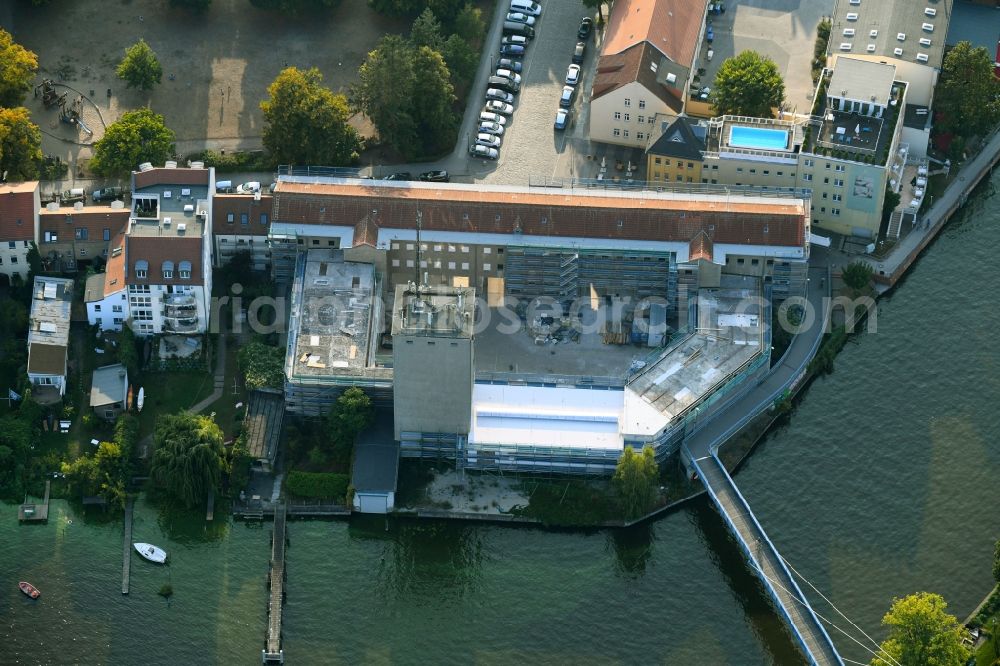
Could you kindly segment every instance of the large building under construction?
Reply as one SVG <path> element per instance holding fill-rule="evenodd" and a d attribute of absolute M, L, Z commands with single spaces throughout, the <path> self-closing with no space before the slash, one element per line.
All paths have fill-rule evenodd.
<path fill-rule="evenodd" d="M 643 191 L 539 189 L 281 176 L 275 190 L 268 244 L 275 278 L 293 283 L 286 367 L 286 402 L 290 412 L 319 416 L 347 386 L 361 386 L 383 405 L 393 405 L 395 437 L 404 456 L 445 456 L 465 468 L 609 474 L 625 445 L 653 444 L 660 458 L 672 452 L 703 410 L 768 366 L 770 355 L 770 301 L 798 293 L 804 286 L 810 234 L 809 203 L 796 198 L 670 194 Z"/>

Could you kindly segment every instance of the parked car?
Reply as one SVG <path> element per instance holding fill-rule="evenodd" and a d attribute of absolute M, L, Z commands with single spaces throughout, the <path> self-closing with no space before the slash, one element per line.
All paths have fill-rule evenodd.
<path fill-rule="evenodd" d="M 491 88 L 500 89 L 512 93 L 517 93 L 519 90 L 519 86 L 512 80 L 508 78 L 494 75 L 488 78 L 487 85 Z"/>
<path fill-rule="evenodd" d="M 565 130 L 568 124 L 570 111 L 566 108 L 559 108 L 555 119 L 554 126 L 556 130 Z"/>
<path fill-rule="evenodd" d="M 450 182 L 450 174 L 445 170 L 432 170 L 424 172 L 419 175 L 419 180 L 427 182 Z"/>
<path fill-rule="evenodd" d="M 94 202 L 114 201 L 123 197 L 124 191 L 122 187 L 106 187 L 92 191 L 91 197 Z"/>
<path fill-rule="evenodd" d="M 566 84 L 575 86 L 579 83 L 581 70 L 580 66 L 577 64 L 571 64 L 568 68 L 565 80 Z"/>
<path fill-rule="evenodd" d="M 505 18 L 505 22 L 516 23 L 521 23 L 530 26 L 534 26 L 536 20 L 535 17 L 530 15 L 519 12 L 508 12 Z"/>
<path fill-rule="evenodd" d="M 567 85 L 563 88 L 559 103 L 559 107 L 564 108 L 569 108 L 572 104 L 576 89 L 574 86 Z"/>
<path fill-rule="evenodd" d="M 483 132 L 484 133 L 478 133 L 476 137 L 476 144 L 494 148 L 500 148 L 502 142 L 500 137 Z"/>
<path fill-rule="evenodd" d="M 592 18 L 588 17 L 584 17 L 581 21 L 577 34 L 579 39 L 583 40 L 587 38 L 591 34 L 593 23 Z"/>
<path fill-rule="evenodd" d="M 512 105 L 514 98 L 512 94 L 503 90 L 495 88 L 491 88 L 487 90 L 486 95 L 487 100 L 494 100 L 503 102 Z"/>
<path fill-rule="evenodd" d="M 261 183 L 257 181 L 249 181 L 238 186 L 236 190 L 236 194 L 249 194 L 253 193 L 260 192 L 261 188 Z"/>
<path fill-rule="evenodd" d="M 410 172 L 396 172 L 388 175 L 382 178 L 382 180 L 399 181 L 406 181 L 413 180 L 412 176 Z"/>
<path fill-rule="evenodd" d="M 223 180 L 215 182 L 216 193 L 233 193 L 234 191 L 232 181 L 228 180 Z"/>
<path fill-rule="evenodd" d="M 712 26 L 708 26 L 706 33 L 706 40 L 710 45 L 714 40 L 714 32 Z"/>
<path fill-rule="evenodd" d="M 501 45 L 499 52 L 502 56 L 510 56 L 519 57 L 524 55 L 526 51 L 525 46 L 520 44 L 509 44 L 505 43 Z"/>
<path fill-rule="evenodd" d="M 506 35 L 501 38 L 501 45 L 514 45 L 527 46 L 528 38 L 522 35 Z"/>
<path fill-rule="evenodd" d="M 520 73 L 522 70 L 522 62 L 518 60 L 507 58 L 501 58 L 497 63 L 497 67 L 510 70 L 516 73 Z"/>
<path fill-rule="evenodd" d="M 498 68 L 496 72 L 496 76 L 503 77 L 511 80 L 519 87 L 522 81 L 521 75 L 514 72 L 510 70 L 502 68 Z"/>
<path fill-rule="evenodd" d="M 503 34 L 508 35 L 522 35 L 532 40 L 535 36 L 535 31 L 533 27 L 523 23 L 509 22 L 505 21 L 502 26 Z"/>
<path fill-rule="evenodd" d="M 586 46 L 586 42 L 577 42 L 572 58 L 572 62 L 578 64 L 583 64 Z"/>
<path fill-rule="evenodd" d="M 485 105 L 485 112 L 489 112 L 507 116 L 512 115 L 514 108 L 512 104 L 497 100 L 488 100 Z"/>
<path fill-rule="evenodd" d="M 470 155 L 474 157 L 479 157 L 492 160 L 497 160 L 499 154 L 498 149 L 482 145 L 477 144 L 470 147 Z"/>
<path fill-rule="evenodd" d="M 501 136 L 504 134 L 504 127 L 498 123 L 488 122 L 480 122 L 477 132 L 481 133 L 492 134 L 492 135 Z"/>
<path fill-rule="evenodd" d="M 84 188 L 73 188 L 63 192 L 59 197 L 59 201 L 63 204 L 71 204 L 79 202 L 85 203 L 86 195 Z"/>
<path fill-rule="evenodd" d="M 542 9 L 539 4 L 530 0 L 511 0 L 510 5 L 510 11 L 524 13 L 536 17 L 540 16 Z"/>
<path fill-rule="evenodd" d="M 506 125 L 507 118 L 500 114 L 488 111 L 484 111 L 480 113 L 479 119 L 480 123 L 485 123 L 492 122 L 502 126 Z"/>

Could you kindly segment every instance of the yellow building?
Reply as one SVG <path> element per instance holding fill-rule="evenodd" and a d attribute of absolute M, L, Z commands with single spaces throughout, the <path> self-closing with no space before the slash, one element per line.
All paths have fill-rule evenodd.
<path fill-rule="evenodd" d="M 653 183 L 702 183 L 702 173 L 705 129 L 703 125 L 693 124 L 686 116 L 658 117 L 660 134 L 652 140 L 647 151 L 647 179 Z"/>

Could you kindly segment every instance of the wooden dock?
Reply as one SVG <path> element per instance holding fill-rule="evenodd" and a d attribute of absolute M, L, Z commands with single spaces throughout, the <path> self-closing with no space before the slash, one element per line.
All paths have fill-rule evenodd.
<path fill-rule="evenodd" d="M 45 486 L 44 499 L 41 505 L 26 502 L 19 506 L 18 517 L 19 522 L 47 522 L 49 509 L 51 481 L 47 480 Z"/>
<path fill-rule="evenodd" d="M 129 592 L 130 570 L 132 543 L 133 505 L 135 500 L 130 496 L 126 503 L 124 521 L 123 554 L 122 573 L 122 594 L 126 596 Z"/>
<path fill-rule="evenodd" d="M 274 513 L 274 524 L 272 536 L 272 553 L 270 565 L 270 578 L 269 583 L 270 593 L 268 607 L 268 632 L 266 644 L 266 649 L 262 651 L 262 663 L 284 663 L 283 649 L 281 647 L 281 630 L 284 595 L 285 568 L 284 564 L 286 537 L 286 514 L 284 504 Z"/>

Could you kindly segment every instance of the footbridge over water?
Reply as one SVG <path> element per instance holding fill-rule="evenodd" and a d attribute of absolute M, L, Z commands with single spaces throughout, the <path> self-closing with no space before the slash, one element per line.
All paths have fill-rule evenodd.
<path fill-rule="evenodd" d="M 688 437 L 681 448 L 685 461 L 703 482 L 709 495 L 755 571 L 769 593 L 809 661 L 819 666 L 843 666 L 843 662 L 825 628 L 793 578 L 780 555 L 758 521 L 717 455 L 719 446 L 767 409 L 805 376 L 807 366 L 819 347 L 829 318 L 829 270 L 824 266 L 810 269 L 807 297 L 815 315 L 809 328 L 797 334 L 783 357 L 758 384 L 736 394 L 718 407 Z"/>

